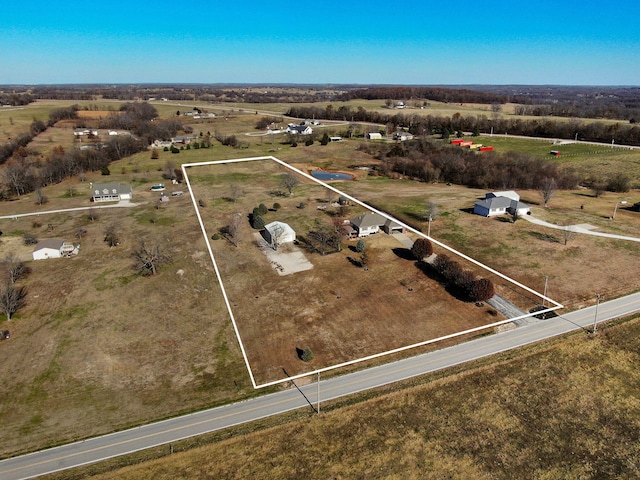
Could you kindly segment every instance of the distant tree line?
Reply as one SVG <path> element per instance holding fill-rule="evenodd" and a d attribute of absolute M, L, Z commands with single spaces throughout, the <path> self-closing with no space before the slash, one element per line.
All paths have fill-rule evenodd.
<path fill-rule="evenodd" d="M 425 99 L 449 103 L 477 103 L 486 104 L 499 103 L 503 104 L 509 101 L 509 96 L 476 90 L 412 86 L 386 86 L 384 87 L 374 87 L 351 90 L 341 95 L 339 99 L 345 101 L 355 99 L 365 99 L 369 100 L 382 99 L 404 100 Z"/>
<path fill-rule="evenodd" d="M 474 116 L 466 116 L 456 113 L 450 117 L 440 116 L 369 111 L 361 107 L 354 109 L 345 105 L 336 108 L 331 104 L 324 108 L 315 106 L 292 106 L 285 115 L 300 118 L 317 118 L 322 119 L 377 123 L 393 130 L 403 128 L 416 135 L 440 135 L 445 138 L 458 132 L 469 132 L 476 135 L 483 133 L 487 134 L 492 131 L 496 133 L 551 138 L 573 139 L 577 135 L 579 140 L 610 143 L 614 140 L 616 144 L 640 145 L 640 126 L 633 124 L 605 124 L 601 122 L 586 123 L 579 121 L 565 121 L 547 118 L 525 120 L 520 118 L 490 118 L 484 115 Z"/>
<path fill-rule="evenodd" d="M 360 148 L 383 162 L 378 168 L 379 173 L 386 175 L 398 174 L 426 182 L 447 182 L 485 189 L 538 189 L 545 178 L 553 178 L 561 189 L 575 189 L 580 181 L 574 174 L 559 170 L 556 164 L 515 152 L 507 152 L 503 154 L 495 152 L 483 152 L 482 154 L 443 143 L 420 139 L 416 141 L 391 144 L 369 143 L 362 144 Z"/>
<path fill-rule="evenodd" d="M 95 145 L 87 149 L 76 149 L 67 151 L 58 145 L 46 158 L 27 148 L 33 137 L 46 129 L 47 125 L 54 125 L 57 121 L 77 118 L 77 106 L 53 110 L 46 125 L 37 119 L 31 125 L 29 133 L 25 133 L 0 146 L 0 164 L 4 164 L 0 177 L 1 187 L 0 198 L 22 195 L 51 184 L 59 183 L 65 178 L 89 171 L 104 170 L 111 162 L 146 150 L 150 142 L 157 138 L 168 139 L 175 135 L 181 125 L 178 121 L 152 122 L 157 116 L 156 108 L 146 103 L 129 103 L 122 105 L 118 114 L 114 113 L 101 122 L 101 128 L 117 128 L 131 131 L 137 135 L 126 135 L 110 136 L 104 143 Z"/>
<path fill-rule="evenodd" d="M 17 93 L 13 92 L 9 93 L 5 92 L 0 94 L 0 104 L 5 105 L 18 106 L 27 105 L 32 102 L 36 100 L 36 97 L 30 93 L 26 92 Z"/>
<path fill-rule="evenodd" d="M 21 154 L 22 150 L 18 149 L 5 163 L 0 173 L 0 184 L 2 188 L 0 192 L 0 198 L 7 198 L 11 196 L 19 196 L 34 191 L 39 188 L 60 182 L 64 179 L 84 172 L 104 170 L 111 162 L 147 149 L 146 141 L 131 136 L 123 135 L 110 137 L 103 145 L 94 148 L 82 150 L 77 149 L 66 151 L 60 146 L 54 148 L 51 154 L 45 157 L 35 154 Z"/>

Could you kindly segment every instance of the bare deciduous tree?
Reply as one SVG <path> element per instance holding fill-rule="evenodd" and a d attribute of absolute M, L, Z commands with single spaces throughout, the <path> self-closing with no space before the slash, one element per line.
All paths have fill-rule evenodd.
<path fill-rule="evenodd" d="M 241 188 L 236 184 L 231 184 L 230 187 L 230 198 L 235 204 L 240 197 L 241 197 L 243 193 Z"/>
<path fill-rule="evenodd" d="M 424 217 L 426 221 L 432 221 L 436 219 L 438 215 L 438 208 L 437 204 L 433 201 L 428 199 L 425 205 L 424 216 Z"/>
<path fill-rule="evenodd" d="M 292 193 L 292 190 L 300 183 L 299 179 L 291 172 L 287 172 L 281 176 L 281 185 L 288 191 L 289 197 Z"/>
<path fill-rule="evenodd" d="M 92 209 L 89 209 L 87 216 L 89 220 L 93 222 L 94 221 L 99 218 L 98 210 L 94 208 L 90 208 Z"/>
<path fill-rule="evenodd" d="M 281 243 L 281 239 L 284 232 L 284 228 L 279 224 L 275 224 L 269 232 L 271 238 L 271 242 L 273 249 L 277 251 L 278 248 Z"/>
<path fill-rule="evenodd" d="M 119 227 L 115 224 L 110 224 L 105 231 L 104 240 L 110 247 L 114 247 L 120 245 L 120 240 Z"/>
<path fill-rule="evenodd" d="M 237 247 L 239 243 L 240 237 L 240 230 L 243 223 L 243 218 L 241 213 L 237 213 L 229 216 L 229 220 L 228 225 L 222 228 L 221 232 L 233 245 Z"/>
<path fill-rule="evenodd" d="M 143 240 L 135 250 L 132 255 L 135 261 L 135 268 L 144 275 L 155 275 L 159 267 L 163 265 L 171 262 L 171 255 L 157 242 L 148 242 Z"/>
<path fill-rule="evenodd" d="M 543 200 L 543 206 L 547 207 L 548 203 L 551 199 L 557 190 L 557 184 L 555 179 L 547 177 L 542 180 L 540 187 L 540 192 L 542 196 Z"/>
<path fill-rule="evenodd" d="M 562 230 L 562 231 L 563 238 L 564 242 L 565 247 L 571 239 L 572 239 L 574 235 L 574 231 L 568 226 L 565 226 Z"/>
<path fill-rule="evenodd" d="M 21 278 L 25 277 L 27 275 L 31 272 L 31 268 L 29 267 L 13 253 L 9 253 L 3 258 L 2 263 L 2 267 L 4 274 L 5 278 L 9 283 L 14 284 Z"/>
<path fill-rule="evenodd" d="M 335 242 L 336 233 L 331 229 L 323 227 L 309 233 L 309 239 L 315 243 L 314 247 L 321 255 L 325 255 L 328 248 L 330 246 Z"/>
<path fill-rule="evenodd" d="M 0 289 L 0 307 L 8 320 L 10 320 L 15 313 L 26 304 L 27 289 L 24 286 L 18 287 L 7 280 L 4 285 Z"/>
<path fill-rule="evenodd" d="M 37 188 L 35 191 L 36 204 L 38 205 L 42 205 L 48 203 L 48 198 L 43 192 L 41 188 Z"/>

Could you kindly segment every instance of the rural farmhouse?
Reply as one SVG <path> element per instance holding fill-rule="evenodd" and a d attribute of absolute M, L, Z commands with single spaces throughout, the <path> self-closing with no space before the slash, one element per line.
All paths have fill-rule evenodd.
<path fill-rule="evenodd" d="M 39 242 L 34 249 L 32 254 L 33 256 L 33 260 L 39 260 L 53 258 L 59 258 L 65 255 L 70 255 L 74 250 L 74 245 L 65 242 L 61 239 L 46 239 Z"/>
<path fill-rule="evenodd" d="M 505 214 L 507 213 L 512 214 L 516 213 L 520 215 L 530 214 L 530 206 L 519 201 L 520 197 L 516 192 L 512 191 L 497 192 L 487 193 L 484 199 L 474 203 L 474 213 L 483 216 L 487 217 Z"/>
<path fill-rule="evenodd" d="M 130 185 L 115 183 L 97 183 L 92 185 L 92 201 L 97 202 L 128 200 L 132 198 L 132 189 Z"/>
<path fill-rule="evenodd" d="M 289 124 L 287 130 L 286 128 L 286 133 L 305 135 L 309 135 L 313 132 L 312 128 L 306 125 L 299 125 Z"/>
<path fill-rule="evenodd" d="M 404 229 L 400 224 L 379 214 L 374 212 L 370 212 L 362 215 L 350 220 L 350 224 L 353 229 L 351 236 L 364 237 L 377 233 L 380 229 L 389 234 L 398 233 L 402 233 Z"/>

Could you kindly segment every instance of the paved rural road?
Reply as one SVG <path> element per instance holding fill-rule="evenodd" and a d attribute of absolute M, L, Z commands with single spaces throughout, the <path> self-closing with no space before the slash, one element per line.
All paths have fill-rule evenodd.
<path fill-rule="evenodd" d="M 86 464 L 160 445 L 168 445 L 175 441 L 296 409 L 311 408 L 309 403 L 316 404 L 317 385 L 313 383 L 300 388 L 308 400 L 295 388 L 224 406 L 58 447 L 0 461 L 0 478 L 4 480 L 24 479 Z M 325 380 L 320 383 L 320 399 L 325 401 L 449 367 L 566 333 L 580 328 L 591 330 L 595 317 L 595 307 L 589 307 L 563 316 L 534 322 L 503 333 L 484 337 L 462 344 L 384 365 Z M 640 292 L 623 298 L 600 303 L 597 313 L 599 322 L 622 316 L 640 310 Z"/>

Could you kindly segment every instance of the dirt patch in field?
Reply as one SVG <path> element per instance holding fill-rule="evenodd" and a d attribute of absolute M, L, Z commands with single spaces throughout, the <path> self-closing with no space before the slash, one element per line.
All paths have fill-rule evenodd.
<path fill-rule="evenodd" d="M 106 110 L 78 110 L 77 113 L 78 117 L 85 119 L 98 119 L 107 117 L 117 112 Z"/>

